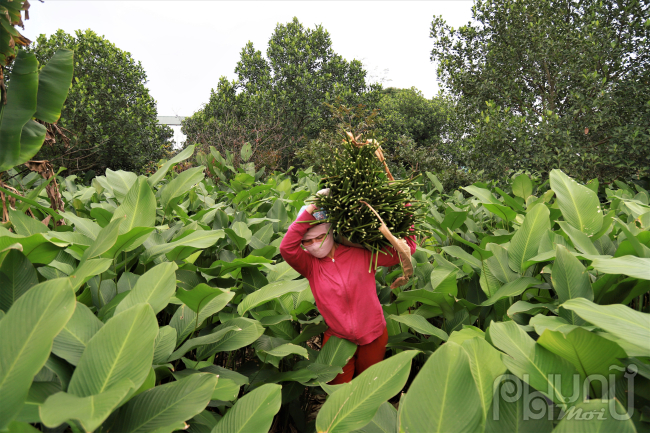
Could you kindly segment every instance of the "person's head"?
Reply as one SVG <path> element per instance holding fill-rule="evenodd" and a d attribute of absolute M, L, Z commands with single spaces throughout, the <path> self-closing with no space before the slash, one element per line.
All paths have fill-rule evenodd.
<path fill-rule="evenodd" d="M 315 257 L 320 258 L 326 257 L 330 252 L 334 246 L 333 234 L 330 231 L 331 224 L 327 223 L 322 223 L 317 225 L 316 225 L 308 230 L 303 237 L 302 244 L 307 251 Z"/>

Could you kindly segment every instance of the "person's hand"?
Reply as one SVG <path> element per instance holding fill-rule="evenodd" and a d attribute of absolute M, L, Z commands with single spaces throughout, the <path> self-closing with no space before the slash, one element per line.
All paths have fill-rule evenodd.
<path fill-rule="evenodd" d="M 319 190 L 316 194 L 317 195 L 329 196 L 330 190 L 330 188 L 327 188 Z"/>

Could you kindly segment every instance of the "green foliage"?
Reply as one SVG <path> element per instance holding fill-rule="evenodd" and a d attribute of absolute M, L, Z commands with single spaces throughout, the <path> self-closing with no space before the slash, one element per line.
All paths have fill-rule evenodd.
<path fill-rule="evenodd" d="M 25 19 L 29 19 L 29 11 L 30 3 L 24 0 L 20 1 L 2 0 L 0 4 L 0 33 L 0 102 L 4 104 L 6 100 L 5 95 L 4 77 L 3 76 L 5 66 L 9 65 L 17 55 L 19 51 L 19 47 L 28 45 L 30 41 L 19 33 L 14 27 L 23 25 L 22 15 L 24 11 Z"/>
<path fill-rule="evenodd" d="M 591 0 L 576 2 L 565 0 L 546 0 L 533 2 L 491 1 L 476 0 L 473 10 L 473 22 L 455 29 L 448 26 L 440 16 L 432 21 L 431 36 L 434 40 L 431 59 L 438 63 L 438 77 L 455 102 L 445 154 L 458 164 L 474 172 L 482 171 L 491 179 L 501 179 L 504 171 L 530 170 L 545 173 L 557 168 L 582 181 L 594 178 L 602 180 L 637 179 L 648 175 L 648 124 L 650 120 L 650 93 L 649 78 L 650 44 L 647 5 L 639 0 L 624 2 Z"/>
<path fill-rule="evenodd" d="M 11 84 L 6 97 L 7 104 L 2 106 L 0 113 L 0 173 L 23 163 L 33 158 L 45 141 L 47 129 L 44 125 L 36 121 L 53 123 L 57 121 L 61 114 L 61 108 L 68 94 L 68 83 L 72 80 L 73 64 L 73 54 L 70 50 L 62 49 L 54 53 L 49 63 L 41 69 L 35 55 L 20 50 L 11 72 Z"/>
<path fill-rule="evenodd" d="M 281 166 L 288 167 L 293 160 L 295 152 L 324 130 L 332 130 L 336 127 L 324 103 L 333 103 L 339 96 L 348 104 L 366 103 L 375 104 L 379 96 L 378 86 L 366 84 L 366 72 L 358 60 L 347 61 L 334 52 L 329 34 L 320 24 L 313 29 L 305 28 L 295 17 L 290 23 L 277 25 L 269 40 L 265 56 L 249 42 L 241 51 L 241 57 L 235 69 L 238 79 L 230 83 L 224 76 L 220 79 L 216 89 L 211 92 L 210 99 L 206 106 L 183 123 L 183 131 L 187 136 L 188 142 L 202 145 L 205 152 L 210 144 L 223 154 L 227 149 L 235 155 L 234 168 L 239 166 L 238 152 L 246 142 L 252 146 L 252 157 L 256 167 L 266 166 L 271 169 Z"/>
<path fill-rule="evenodd" d="M 68 173 L 91 171 L 102 172 L 108 168 L 115 170 L 124 169 L 141 173 L 150 162 L 166 157 L 171 149 L 172 128 L 157 123 L 157 114 L 155 102 L 145 85 L 147 78 L 142 65 L 109 41 L 90 30 L 76 32 L 75 37 L 60 30 L 48 38 L 44 35 L 40 35 L 32 49 L 41 63 L 49 64 L 54 52 L 61 48 L 73 49 L 75 56 L 73 83 L 58 124 L 68 139 L 57 134 L 54 145 L 42 148 L 37 158 L 54 161 L 58 165 L 68 168 Z"/>
<path fill-rule="evenodd" d="M 342 386 L 327 385 L 355 353 L 356 345 L 333 336 L 320 352 L 314 343 L 325 329 L 308 282 L 279 258 L 279 243 L 306 199 L 318 189 L 319 178 L 310 171 L 298 171 L 294 177 L 272 172 L 263 183 L 240 167 L 223 179 L 179 174 L 172 168 L 191 156 L 192 148 L 148 178 L 123 171 L 109 171 L 85 187 L 60 178 L 68 226 L 33 224 L 27 210 L 40 220 L 47 214 L 34 204 L 45 200 L 45 192 L 10 214 L 10 223 L 0 229 L 0 419 L 2 427 L 29 429 L 29 422 L 53 428 L 61 424 L 86 431 L 175 431 L 188 424 L 191 432 L 266 431 L 288 425 L 300 432 L 517 431 L 641 431 L 648 426 L 642 408 L 648 404 L 646 389 L 649 377 L 650 305 L 648 190 L 638 185 L 599 185 L 598 192 L 609 199 L 595 207 L 593 188 L 578 183 L 559 170 L 551 173 L 549 183 L 518 175 L 503 189 L 478 182 L 461 191 L 446 191 L 434 175 L 427 175 L 431 187 L 411 192 L 424 205 L 420 228 L 432 236 L 418 239 L 419 247 L 413 257 L 414 275 L 407 285 L 391 290 L 390 283 L 402 273 L 399 267 L 378 270 L 374 278 L 389 332 L 388 357 Z M 306 423 L 303 407 L 324 391 L 328 396 L 314 420 Z M 601 375 L 607 383 L 593 381 L 583 388 L 585 378 Z M 13 185 L 29 184 L 29 176 L 12 178 Z M 607 417 L 582 417 L 604 409 Z M 391 406 L 400 390 L 399 412 Z M 612 406 L 620 418 L 609 416 Z M 575 377 L 581 389 L 572 389 Z"/>

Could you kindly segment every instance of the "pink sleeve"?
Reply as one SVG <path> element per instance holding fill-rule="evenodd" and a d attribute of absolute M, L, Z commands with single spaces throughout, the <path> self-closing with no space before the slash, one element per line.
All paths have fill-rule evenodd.
<path fill-rule="evenodd" d="M 313 226 L 307 222 L 297 222 L 300 221 L 311 221 L 315 220 L 314 216 L 304 210 L 290 226 L 287 232 L 281 241 L 280 250 L 281 255 L 289 265 L 306 278 L 310 272 L 313 258 L 309 253 L 301 248 L 302 239 L 305 233 Z"/>

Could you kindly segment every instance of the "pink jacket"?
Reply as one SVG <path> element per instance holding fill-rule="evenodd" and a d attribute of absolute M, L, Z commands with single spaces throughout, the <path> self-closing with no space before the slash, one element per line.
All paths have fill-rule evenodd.
<path fill-rule="evenodd" d="M 302 237 L 312 226 L 308 223 L 293 222 L 281 242 L 280 249 L 281 255 L 291 266 L 308 280 L 318 308 L 332 334 L 360 345 L 368 344 L 383 334 L 386 324 L 376 292 L 374 258 L 372 270 L 368 272 L 370 257 L 370 251 L 338 244 L 333 259 L 327 257 L 320 259 L 313 256 L 301 248 Z M 379 254 L 378 266 L 389 266 L 399 264 L 398 254 L 391 246 L 384 249 L 387 254 Z M 304 210 L 298 217 L 296 221 L 310 221 L 316 219 Z M 406 239 L 413 255 L 416 247 L 415 236 L 410 236 Z"/>

